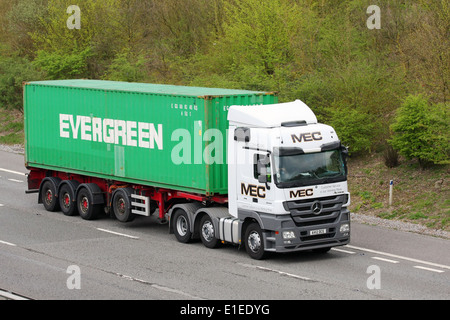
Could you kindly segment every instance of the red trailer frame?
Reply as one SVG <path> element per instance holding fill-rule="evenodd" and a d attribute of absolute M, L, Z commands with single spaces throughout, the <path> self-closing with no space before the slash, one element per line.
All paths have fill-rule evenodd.
<path fill-rule="evenodd" d="M 200 202 L 204 204 L 212 203 L 225 204 L 228 202 L 228 197 L 223 195 L 204 195 L 157 187 L 133 184 L 115 180 L 111 180 L 70 173 L 62 172 L 30 167 L 26 167 L 31 171 L 28 175 L 28 189 L 27 193 L 40 193 L 43 181 L 47 178 L 56 178 L 61 181 L 76 181 L 81 184 L 96 184 L 104 195 L 104 199 L 105 207 L 111 208 L 112 196 L 116 189 L 125 188 L 131 188 L 136 191 L 138 195 L 145 196 L 157 203 L 159 211 L 159 219 L 165 221 L 165 216 L 176 201 L 178 199 Z M 58 193 L 54 196 L 58 197 Z"/>

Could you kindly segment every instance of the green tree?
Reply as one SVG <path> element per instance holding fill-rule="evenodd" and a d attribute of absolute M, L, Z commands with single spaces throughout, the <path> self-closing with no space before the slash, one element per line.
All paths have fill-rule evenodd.
<path fill-rule="evenodd" d="M 23 113 L 23 82 L 39 80 L 43 79 L 43 74 L 37 70 L 29 60 L 14 54 L 10 55 L 5 54 L 5 48 L 0 47 L 0 107 L 8 109 L 16 109 Z"/>
<path fill-rule="evenodd" d="M 225 16 L 222 26 L 213 39 L 211 46 L 202 60 L 207 61 L 199 70 L 208 74 L 212 73 L 229 81 L 227 86 L 261 90 L 279 90 L 293 77 L 292 72 L 301 59 L 295 59 L 294 47 L 298 46 L 298 35 L 303 34 L 300 30 L 304 25 L 303 21 L 308 17 L 299 5 L 291 1 L 281 0 L 239 0 L 225 2 L 223 11 Z M 222 85 L 227 81 L 222 81 Z"/>
<path fill-rule="evenodd" d="M 46 72 L 47 78 L 52 80 L 63 79 L 85 78 L 90 77 L 88 67 L 88 60 L 92 55 L 90 47 L 81 51 L 75 50 L 71 53 L 66 53 L 61 50 L 50 52 L 43 50 L 39 51 L 36 58 L 32 63 L 38 68 Z"/>
<path fill-rule="evenodd" d="M 142 54 L 135 56 L 131 53 L 129 49 L 124 49 L 124 51 L 118 54 L 109 67 L 106 73 L 103 78 L 106 80 L 122 81 L 133 82 L 139 82 L 145 80 L 145 73 L 144 69 L 145 65 L 145 58 Z"/>
<path fill-rule="evenodd" d="M 448 0 L 418 0 L 414 10 L 410 16 L 410 20 L 413 21 L 410 29 L 406 30 L 399 39 L 398 53 L 402 63 L 405 67 L 407 77 L 406 80 L 419 92 L 426 94 L 435 103 L 441 102 L 446 103 L 449 101 L 450 57 L 450 5 Z"/>
<path fill-rule="evenodd" d="M 43 17 L 47 16 L 47 0 L 1 0 L 3 1 L 12 3 L 11 7 L 4 14 L 5 21 L 4 28 L 5 37 L 12 50 L 13 50 L 22 56 L 34 57 L 36 53 L 34 49 L 34 43 L 31 36 L 32 33 L 39 33 L 44 31 L 40 22 Z"/>
<path fill-rule="evenodd" d="M 375 128 L 375 123 L 368 114 L 351 107 L 345 106 L 339 107 L 329 108 L 330 119 L 328 122 L 336 131 L 339 138 L 344 145 L 349 147 L 349 153 L 353 155 L 360 155 L 365 152 L 369 153 L 372 151 L 373 143 L 373 139 Z"/>
<path fill-rule="evenodd" d="M 52 79 L 78 77 L 99 78 L 103 73 L 107 63 L 115 57 L 111 46 L 117 45 L 118 34 L 116 8 L 118 0 L 106 0 L 102 1 L 90 0 L 81 0 L 76 2 L 81 11 L 81 29 L 69 29 L 66 24 L 70 16 L 67 12 L 68 7 L 74 3 L 69 0 L 47 0 L 47 14 L 41 18 L 39 26 L 31 35 L 34 44 L 36 55 L 36 64 L 49 74 Z M 99 42 L 100 36 L 105 36 L 104 42 Z M 62 64 L 59 69 L 57 64 Z"/>
<path fill-rule="evenodd" d="M 421 167 L 424 168 L 431 164 L 446 164 L 450 163 L 449 159 L 450 149 L 450 135 L 448 130 L 450 122 L 449 119 L 449 105 L 430 105 L 427 99 L 422 95 L 418 95 L 414 96 L 410 95 L 405 100 L 402 106 L 397 110 L 397 114 L 394 122 L 391 127 L 394 134 L 390 142 L 395 149 L 401 154 L 409 159 L 417 159 Z"/>
<path fill-rule="evenodd" d="M 217 34 L 221 32 L 223 20 L 225 16 L 223 6 L 229 0 L 186 0 L 182 1 L 176 0 L 167 0 L 163 1 L 152 1 L 147 18 L 150 22 L 147 26 L 142 48 L 148 57 L 147 63 L 153 78 L 160 79 L 158 81 L 185 84 L 197 81 L 205 85 L 211 82 L 211 61 L 217 61 L 219 58 L 209 51 L 217 41 Z"/>

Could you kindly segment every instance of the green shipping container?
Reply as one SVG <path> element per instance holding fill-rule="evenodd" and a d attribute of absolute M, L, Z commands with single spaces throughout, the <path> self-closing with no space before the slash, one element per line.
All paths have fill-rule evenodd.
<path fill-rule="evenodd" d="M 278 103 L 276 93 L 236 90 L 91 80 L 63 80 L 25 83 L 24 91 L 26 166 L 79 174 L 131 183 L 172 189 L 208 195 L 217 194 L 227 194 L 227 168 L 226 147 L 228 123 L 227 119 L 228 107 L 232 105 L 256 105 Z"/>

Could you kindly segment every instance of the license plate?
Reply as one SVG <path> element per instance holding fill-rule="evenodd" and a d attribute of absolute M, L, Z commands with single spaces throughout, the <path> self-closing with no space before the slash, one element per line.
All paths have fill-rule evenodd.
<path fill-rule="evenodd" d="M 327 233 L 327 229 L 319 229 L 315 230 L 310 230 L 309 235 L 318 235 Z"/>

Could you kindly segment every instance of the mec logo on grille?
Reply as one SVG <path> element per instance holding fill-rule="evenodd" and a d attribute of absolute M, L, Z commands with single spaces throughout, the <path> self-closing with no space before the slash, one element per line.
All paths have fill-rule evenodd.
<path fill-rule="evenodd" d="M 313 196 L 314 191 L 311 187 L 311 189 L 301 189 L 294 191 L 290 191 L 290 198 L 297 198 L 302 197 Z"/>

